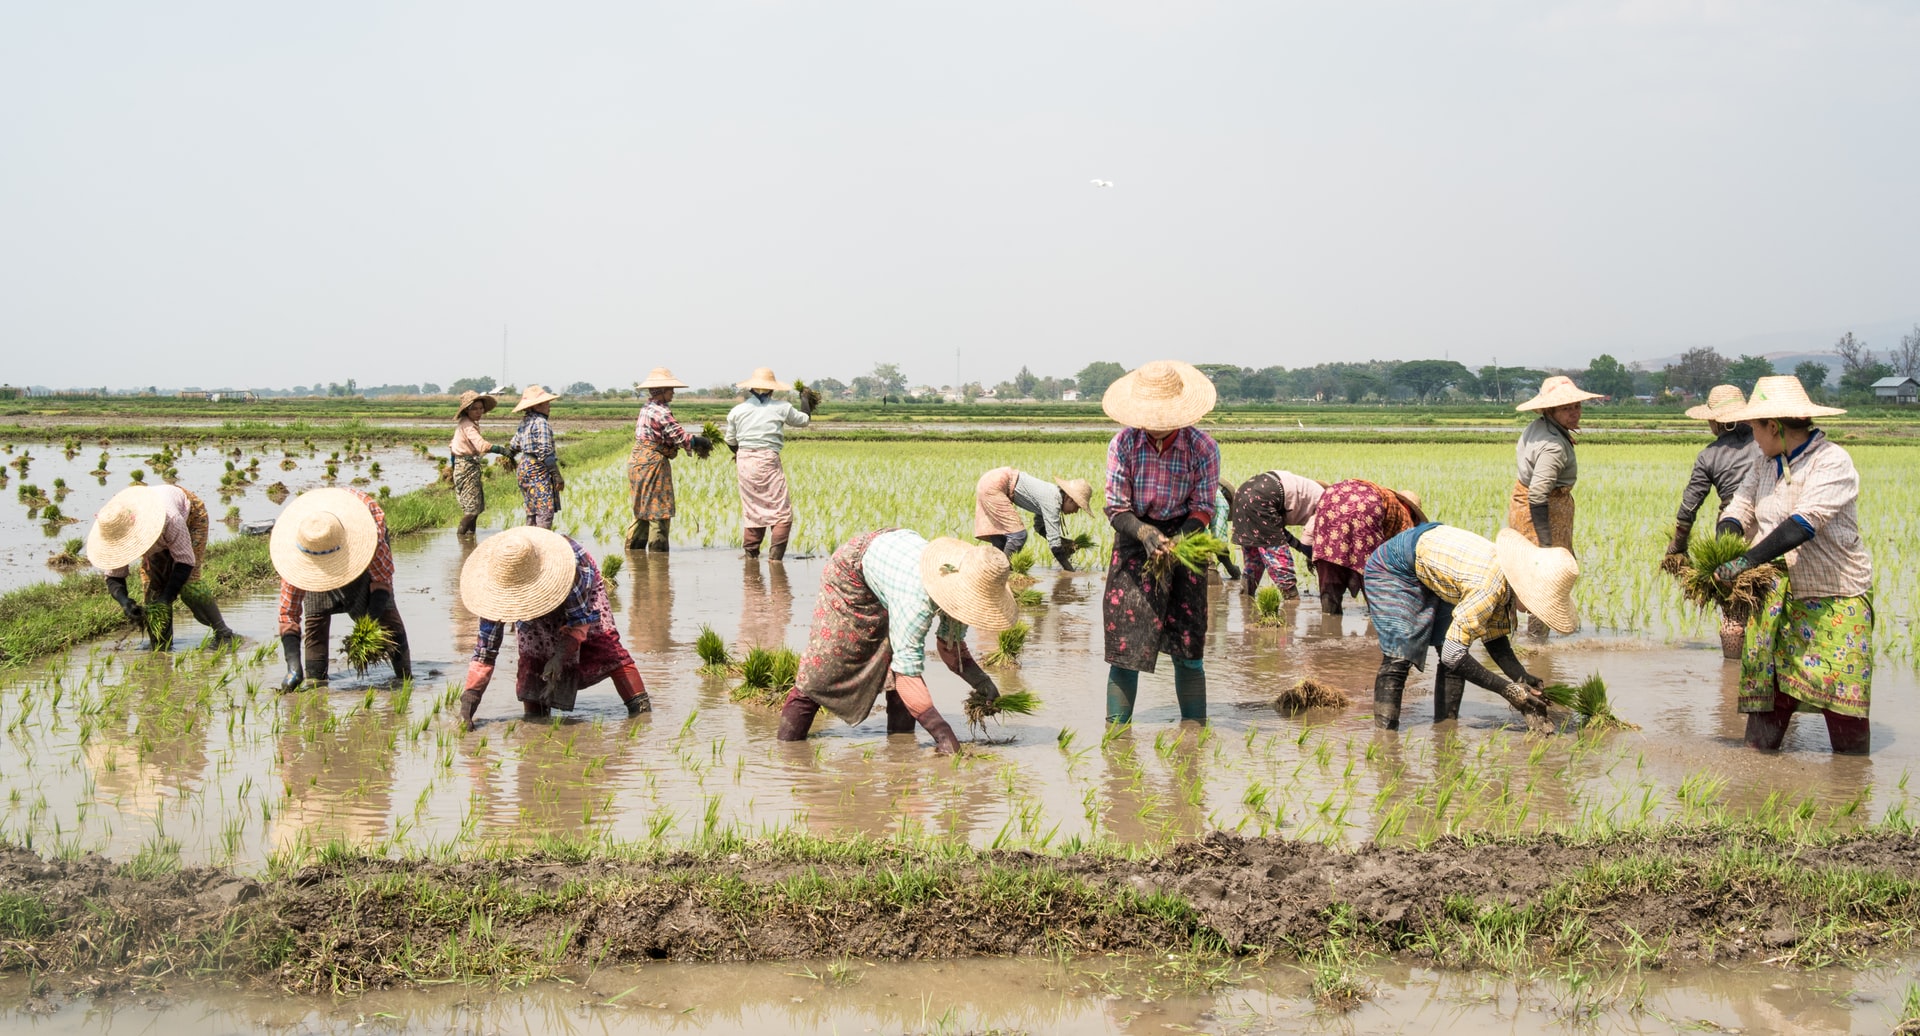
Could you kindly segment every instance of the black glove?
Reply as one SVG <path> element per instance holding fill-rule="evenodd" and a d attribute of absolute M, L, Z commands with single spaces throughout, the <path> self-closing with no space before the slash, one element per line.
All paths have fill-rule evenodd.
<path fill-rule="evenodd" d="M 1512 680 L 1536 689 L 1546 686 L 1544 680 L 1529 673 L 1519 660 L 1509 637 L 1504 636 L 1486 642 L 1488 654 L 1505 674 Z"/>
<path fill-rule="evenodd" d="M 970 654 L 963 664 L 959 674 L 970 687 L 986 696 L 989 700 L 999 698 L 1000 692 L 994 679 L 972 659 Z"/>
<path fill-rule="evenodd" d="M 739 451 L 740 447 L 735 443 L 730 442 L 726 444 L 731 454 L 736 455 Z"/>
<path fill-rule="evenodd" d="M 1508 681 L 1496 676 L 1469 655 L 1464 657 L 1449 668 L 1474 685 L 1498 694 L 1517 710 L 1529 717 L 1529 727 L 1539 728 L 1547 713 L 1545 699 L 1541 697 L 1528 685 L 1519 681 Z"/>
<path fill-rule="evenodd" d="M 505 457 L 512 457 L 512 451 L 510 447 L 502 445 L 496 444 L 490 446 L 486 452 Z"/>
<path fill-rule="evenodd" d="M 1677 523 L 1673 536 L 1665 552 L 1669 555 L 1679 555 L 1688 553 L 1691 525 L 1690 523 Z"/>
<path fill-rule="evenodd" d="M 1207 522 L 1195 517 L 1189 517 L 1183 521 L 1176 535 L 1183 536 L 1189 535 L 1207 528 Z"/>
<path fill-rule="evenodd" d="M 127 579 L 123 577 L 106 577 L 106 585 L 110 596 L 118 604 L 126 618 L 131 622 L 144 627 L 146 620 L 146 610 L 142 605 L 130 599 L 127 589 Z"/>
<path fill-rule="evenodd" d="M 1052 554 L 1059 568 L 1069 572 L 1075 571 L 1071 561 L 1074 551 L 1071 544 L 1063 542 L 1060 546 L 1053 549 Z"/>
<path fill-rule="evenodd" d="M 1539 547 L 1549 547 L 1553 545 L 1552 531 L 1549 505 L 1545 503 L 1536 503 L 1529 506 L 1532 521 Z"/>
<path fill-rule="evenodd" d="M 159 599 L 168 606 L 178 599 L 184 587 L 192 578 L 194 571 L 193 567 L 174 562 L 169 572 L 167 580 L 160 593 Z"/>
<path fill-rule="evenodd" d="M 1151 554 L 1157 547 L 1165 542 L 1165 537 L 1154 527 L 1144 522 L 1136 515 L 1128 510 L 1110 516 L 1110 524 L 1117 534 L 1134 540 L 1139 543 Z M 1150 544 L 1146 538 L 1149 533 L 1155 538 Z"/>
<path fill-rule="evenodd" d="M 368 594 L 367 603 L 368 615 L 374 617 L 383 616 L 394 609 L 394 599 L 391 591 L 383 589 L 374 589 Z"/>
<path fill-rule="evenodd" d="M 1283 527 L 1280 533 L 1286 545 L 1294 551 L 1311 559 L 1312 550 L 1295 536 L 1291 531 Z"/>
<path fill-rule="evenodd" d="M 1714 573 L 1715 580 L 1723 586 L 1730 585 L 1743 571 L 1770 563 L 1800 545 L 1813 539 L 1814 534 L 1798 522 L 1788 520 L 1783 522 L 1740 557 L 1719 566 Z"/>
<path fill-rule="evenodd" d="M 1744 536 L 1744 528 L 1738 520 L 1731 518 L 1721 518 L 1716 524 L 1716 534 L 1728 534 Z"/>
<path fill-rule="evenodd" d="M 305 680 L 302 665 L 302 647 L 301 636 L 298 632 L 283 634 L 280 638 L 284 660 L 286 664 L 286 674 L 280 684 L 280 691 L 286 692 L 298 689 Z"/>
<path fill-rule="evenodd" d="M 704 453 L 710 451 L 712 446 L 711 441 L 700 435 L 695 435 L 691 437 L 691 448 L 697 453 Z"/>

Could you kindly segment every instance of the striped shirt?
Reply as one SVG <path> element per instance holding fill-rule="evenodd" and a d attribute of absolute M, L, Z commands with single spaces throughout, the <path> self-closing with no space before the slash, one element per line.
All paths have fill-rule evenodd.
<path fill-rule="evenodd" d="M 876 595 L 888 613 L 888 635 L 893 654 L 891 670 L 901 676 L 921 676 L 925 668 L 925 637 L 939 619 L 937 639 L 950 643 L 963 642 L 968 626 L 939 611 L 928 593 L 920 573 L 920 561 L 928 541 L 912 530 L 898 530 L 880 535 L 869 542 L 861 563 L 862 580 Z"/>
<path fill-rule="evenodd" d="M 1420 535 L 1415 550 L 1415 573 L 1420 582 L 1453 607 L 1451 622 L 1444 639 L 1463 646 L 1478 641 L 1494 640 L 1509 635 L 1516 626 L 1514 598 L 1509 585 L 1499 567 L 1494 543 L 1474 533 L 1449 526 L 1437 526 Z"/>
<path fill-rule="evenodd" d="M 680 447 L 691 447 L 693 436 L 675 418 L 668 404 L 651 400 L 643 406 L 636 424 L 636 439 L 662 444 L 669 444 Z"/>
<path fill-rule="evenodd" d="M 1176 431 L 1161 449 L 1147 432 L 1133 428 L 1124 429 L 1113 438 L 1108 451 L 1105 514 L 1110 518 L 1126 511 L 1158 522 L 1192 517 L 1210 525 L 1218 490 L 1220 462 L 1218 445 L 1205 433 L 1191 426 Z"/>
<path fill-rule="evenodd" d="M 491 665 L 495 663 L 509 624 L 521 635 L 532 624 L 555 623 L 567 628 L 593 627 L 605 624 L 608 619 L 596 605 L 602 577 L 588 552 L 576 541 L 567 537 L 575 555 L 576 565 L 573 584 L 567 595 L 555 609 L 535 619 L 509 623 L 504 621 L 480 619 L 472 660 Z"/>
<path fill-rule="evenodd" d="M 1578 474 L 1573 442 L 1566 430 L 1544 414 L 1527 426 L 1516 445 L 1517 481 L 1527 487 L 1529 504 L 1546 503 L 1551 492 L 1558 488 L 1571 488 L 1577 481 Z"/>
<path fill-rule="evenodd" d="M 355 494 L 366 504 L 374 519 L 377 531 L 375 551 L 365 574 L 371 577 L 369 592 L 376 590 L 392 592 L 395 567 L 383 511 L 371 495 L 349 487 L 349 491 Z M 300 632 L 304 603 L 307 592 L 282 579 L 278 607 L 279 633 L 283 635 Z"/>
<path fill-rule="evenodd" d="M 191 567 L 197 566 L 198 559 L 193 547 L 189 518 L 192 504 L 188 494 L 177 486 L 169 485 L 149 486 L 146 491 L 158 495 L 165 509 L 165 523 L 157 540 L 144 554 L 148 556 L 163 552 L 171 556 L 175 563 Z M 105 573 L 108 578 L 127 578 L 130 573 L 130 566 L 121 566 Z"/>
<path fill-rule="evenodd" d="M 1786 554 L 1790 594 L 1797 599 L 1861 596 L 1871 589 L 1872 564 L 1858 528 L 1859 477 L 1849 454 L 1816 428 L 1808 441 L 1790 457 L 1760 460 L 1721 516 L 1739 522 L 1751 543 L 1762 539 L 1785 521 L 1797 520 L 1813 532 L 1815 537 Z"/>

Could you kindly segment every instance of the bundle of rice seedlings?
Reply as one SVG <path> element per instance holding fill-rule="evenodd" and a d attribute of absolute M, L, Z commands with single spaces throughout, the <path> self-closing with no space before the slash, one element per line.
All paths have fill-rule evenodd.
<path fill-rule="evenodd" d="M 1031 540 L 1009 556 L 1009 567 L 1015 575 L 1028 576 L 1038 559 L 1038 554 L 1034 549 Z"/>
<path fill-rule="evenodd" d="M 1540 694 L 1548 703 L 1572 710 L 1581 716 L 1586 728 L 1600 730 L 1639 730 L 1639 726 L 1617 716 L 1611 709 L 1603 679 L 1596 673 L 1577 686 L 1551 685 L 1541 689 Z"/>
<path fill-rule="evenodd" d="M 1203 529 L 1172 539 L 1170 551 L 1150 557 L 1145 568 L 1148 575 L 1157 580 L 1165 577 L 1171 570 L 1171 565 L 1176 561 L 1194 573 L 1201 574 L 1218 562 L 1218 558 L 1230 550 L 1230 544 L 1207 530 Z"/>
<path fill-rule="evenodd" d="M 1044 596 L 1041 591 L 1026 587 L 1015 592 L 1016 601 L 1019 606 L 1037 606 L 1044 603 Z"/>
<path fill-rule="evenodd" d="M 1025 691 L 1016 691 L 1001 694 L 998 698 L 989 698 L 983 691 L 975 690 L 966 698 L 964 709 L 969 727 L 982 727 L 986 718 L 1005 713 L 1031 715 L 1037 708 L 1039 701 L 1032 693 Z"/>
<path fill-rule="evenodd" d="M 1254 599 L 1256 619 L 1261 625 L 1273 625 L 1282 622 L 1280 614 L 1282 599 L 1279 590 L 1273 586 L 1262 586 L 1257 591 Z"/>
<path fill-rule="evenodd" d="M 1346 708 L 1352 704 L 1352 695 L 1344 689 L 1306 677 L 1290 688 L 1282 691 L 1275 700 L 1275 708 L 1284 713 L 1296 713 L 1314 708 Z"/>
<path fill-rule="evenodd" d="M 1663 559 L 1662 566 L 1679 578 L 1685 599 L 1703 609 L 1718 609 L 1731 619 L 1744 622 L 1772 591 L 1779 574 L 1775 565 L 1762 565 L 1744 572 L 1728 587 L 1722 587 L 1713 578 L 1714 571 L 1721 565 L 1743 556 L 1749 550 L 1746 541 L 1738 534 L 1722 533 L 1716 535 L 1696 538 L 1691 542 L 1687 555 Z"/>
<path fill-rule="evenodd" d="M 391 633 L 382 625 L 370 616 L 363 616 L 355 621 L 352 629 L 346 636 L 343 647 L 343 652 L 349 665 L 360 675 L 364 677 L 371 665 L 388 657 L 395 647 Z"/>
<path fill-rule="evenodd" d="M 266 493 L 269 500 L 276 504 L 282 503 L 291 494 L 289 489 L 283 482 L 277 481 L 267 486 Z"/>
<path fill-rule="evenodd" d="M 619 574 L 623 567 L 624 559 L 622 555 L 615 553 L 610 553 L 602 560 L 601 571 L 603 578 L 610 583 L 616 581 Z"/>
<path fill-rule="evenodd" d="M 1069 541 L 1072 552 L 1077 552 L 1094 549 L 1097 545 L 1097 539 L 1092 533 L 1082 532 L 1072 536 Z"/>
<path fill-rule="evenodd" d="M 84 547 L 84 540 L 77 537 L 66 539 L 61 552 L 51 555 L 47 562 L 48 567 L 64 572 L 78 569 L 85 563 L 82 554 Z"/>
<path fill-rule="evenodd" d="M 810 414 L 818 411 L 822 396 L 818 391 L 809 386 L 803 380 L 797 379 L 793 382 L 793 391 L 800 402 L 801 408 Z"/>
<path fill-rule="evenodd" d="M 700 672 L 710 674 L 725 672 L 733 666 L 734 662 L 723 638 L 709 625 L 703 624 L 695 645 L 697 654 L 701 661 Z"/>
<path fill-rule="evenodd" d="M 743 682 L 732 691 L 731 698 L 737 702 L 752 702 L 768 707 L 778 707 L 796 681 L 799 659 L 797 654 L 787 647 L 766 648 L 755 646 L 750 648 L 738 666 Z"/>
<path fill-rule="evenodd" d="M 1000 631 L 996 647 L 985 654 L 981 661 L 983 665 L 992 667 L 1012 665 L 1018 665 L 1018 656 L 1023 650 L 1031 628 L 1027 622 L 1017 622 L 1010 628 Z"/>

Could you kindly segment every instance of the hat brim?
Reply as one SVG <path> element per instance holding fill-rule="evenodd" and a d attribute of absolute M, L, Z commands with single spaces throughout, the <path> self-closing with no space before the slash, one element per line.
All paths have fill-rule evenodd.
<path fill-rule="evenodd" d="M 378 547 L 379 529 L 365 501 L 347 488 L 320 488 L 307 491 L 288 503 L 276 520 L 269 541 L 270 557 L 277 573 L 288 583 L 307 592 L 326 592 L 340 588 L 357 579 L 370 565 Z M 342 524 L 346 540 L 341 549 L 322 555 L 311 555 L 299 549 L 298 528 L 304 519 L 316 513 L 330 514 Z"/>
<path fill-rule="evenodd" d="M 1683 412 L 1685 417 L 1696 420 L 1727 422 L 1731 414 L 1741 408 L 1731 407 L 1715 412 L 1709 405 L 1701 404 L 1689 408 Z"/>
<path fill-rule="evenodd" d="M 462 414 L 475 403 L 483 404 L 482 411 L 483 415 L 491 412 L 497 408 L 499 401 L 494 395 L 484 394 L 479 394 L 459 405 L 457 414 Z"/>
<path fill-rule="evenodd" d="M 780 382 L 776 379 L 760 380 L 756 378 L 736 383 L 736 387 L 751 390 L 776 391 L 790 391 L 792 387 L 789 383 Z"/>
<path fill-rule="evenodd" d="M 164 506 L 149 486 L 129 486 L 116 494 L 100 510 L 101 514 L 116 504 L 126 506 L 134 515 L 133 525 L 126 535 L 112 538 L 106 536 L 98 521 L 98 512 L 87 536 L 85 550 L 89 563 L 98 570 L 109 571 L 125 567 L 144 556 L 158 541 L 165 528 L 166 519 Z"/>
<path fill-rule="evenodd" d="M 561 399 L 559 394 L 543 393 L 539 395 L 521 400 L 512 410 L 517 413 L 538 405 Z"/>
<path fill-rule="evenodd" d="M 1554 593 L 1534 579 L 1529 561 L 1531 551 L 1552 550 L 1571 554 L 1562 548 L 1539 548 L 1518 531 L 1509 528 L 1500 530 L 1495 539 L 1496 556 L 1503 574 L 1516 597 L 1528 612 L 1538 617 L 1557 633 L 1572 634 L 1579 624 L 1570 593 Z"/>
<path fill-rule="evenodd" d="M 459 589 L 463 605 L 476 616 L 494 621 L 511 622 L 531 620 L 550 613 L 563 602 L 574 585 L 577 559 L 571 542 L 559 533 L 533 526 L 519 526 L 486 538 L 473 551 L 462 566 Z M 503 582 L 497 565 L 502 549 L 517 541 L 531 542 L 540 568 L 534 580 L 510 586 Z"/>
<path fill-rule="evenodd" d="M 1723 422 L 1746 421 L 1769 419 L 1798 418 L 1808 419 L 1846 414 L 1846 409 L 1819 405 L 1807 402 L 1765 400 L 1758 404 L 1750 403 L 1715 419 Z"/>
<path fill-rule="evenodd" d="M 691 387 L 686 383 L 675 379 L 659 380 L 650 379 L 637 383 L 636 387 L 642 389 L 668 388 L 673 389 L 686 388 Z"/>
<path fill-rule="evenodd" d="M 1539 395 L 1515 407 L 1517 412 L 1539 411 L 1601 398 L 1601 394 L 1573 388 L 1559 390 L 1549 393 Z"/>
<path fill-rule="evenodd" d="M 1118 424 L 1151 432 L 1169 432 L 1194 425 L 1214 409 L 1217 399 L 1217 392 L 1212 382 L 1194 366 L 1180 361 L 1167 361 L 1178 369 L 1182 379 L 1182 394 L 1171 400 L 1143 400 L 1136 396 L 1139 368 L 1129 372 L 1109 386 L 1102 399 L 1103 411 Z"/>
<path fill-rule="evenodd" d="M 995 633 L 1012 627 L 1017 620 L 1017 603 L 1010 589 L 1003 580 L 994 591 L 984 593 L 955 577 L 956 573 L 943 572 L 943 566 L 959 569 L 967 555 L 979 545 L 970 546 L 952 537 L 942 537 L 929 543 L 921 555 L 920 572 L 923 583 L 933 601 L 944 613 L 974 629 Z"/>
<path fill-rule="evenodd" d="M 1091 512 L 1091 486 L 1088 482 L 1084 491 L 1077 492 L 1075 487 L 1063 480 L 1056 478 L 1052 481 L 1069 499 L 1073 501 L 1081 512 Z"/>

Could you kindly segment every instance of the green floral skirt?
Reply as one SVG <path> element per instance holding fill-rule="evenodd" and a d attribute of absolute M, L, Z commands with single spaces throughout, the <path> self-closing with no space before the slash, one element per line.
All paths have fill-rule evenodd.
<path fill-rule="evenodd" d="M 1789 578 L 1781 578 L 1747 628 L 1742 664 L 1738 712 L 1745 713 L 1772 712 L 1776 687 L 1800 702 L 1800 711 L 1830 710 L 1843 716 L 1868 717 L 1871 689 L 1873 610 L 1869 596 L 1794 599 L 1789 596 Z"/>

